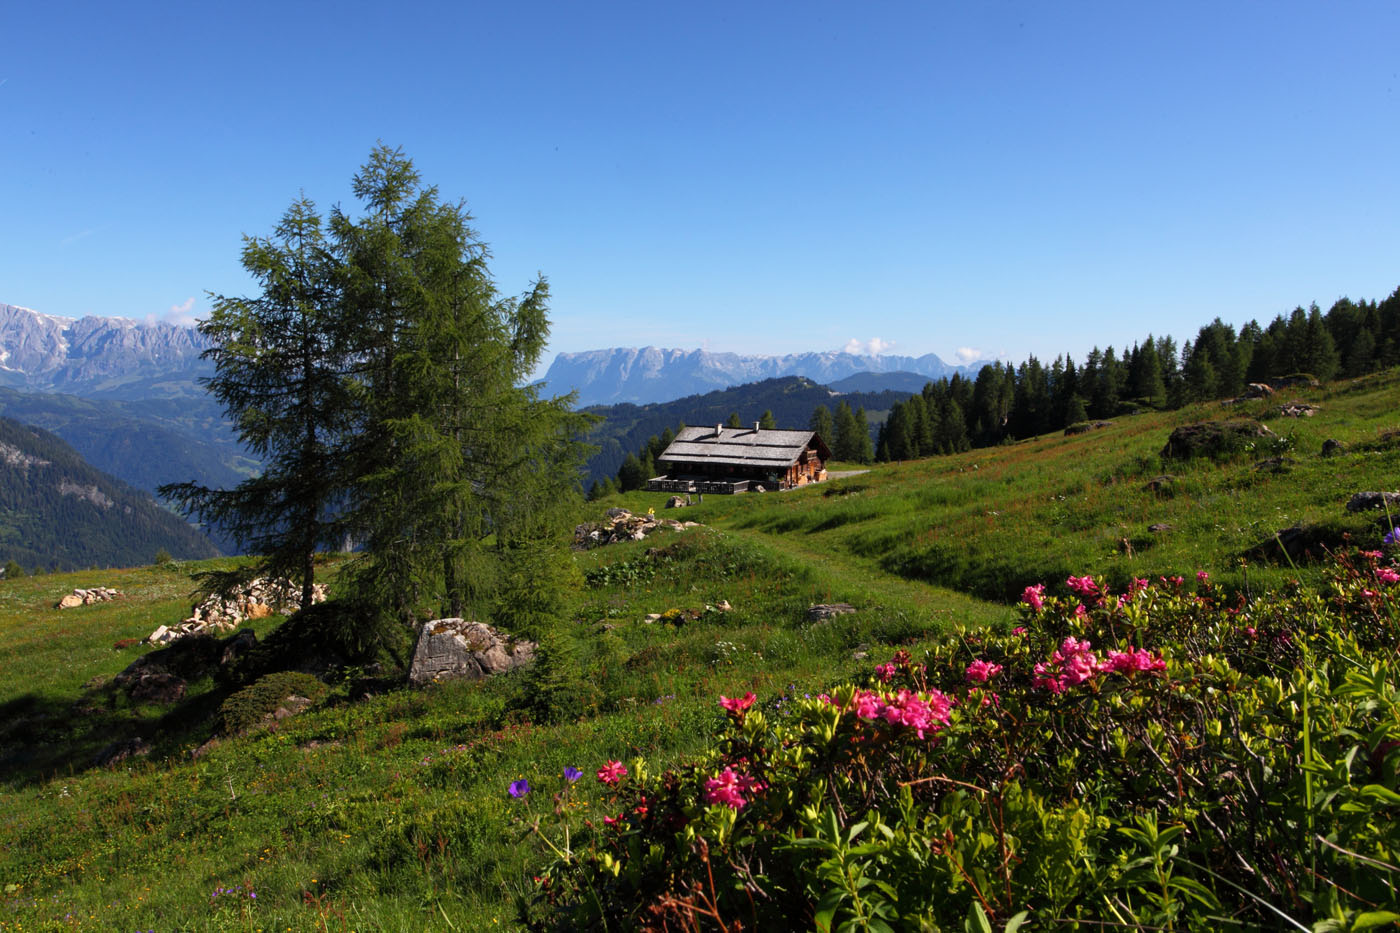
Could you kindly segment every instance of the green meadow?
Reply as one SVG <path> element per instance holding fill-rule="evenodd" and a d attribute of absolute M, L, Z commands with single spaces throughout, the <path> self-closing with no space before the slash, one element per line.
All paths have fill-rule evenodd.
<path fill-rule="evenodd" d="M 219 709 L 239 687 L 205 672 L 172 704 L 132 702 L 110 680 L 150 648 L 139 639 L 187 614 L 196 573 L 217 561 L 0 580 L 0 930 L 476 930 L 521 928 L 517 903 L 534 897 L 537 877 L 569 844 L 601 829 L 609 791 L 592 776 L 606 761 L 643 761 L 653 774 L 702 756 L 728 721 L 716 700 L 752 692 L 766 704 L 861 678 L 898 648 L 914 653 L 956 631 L 1006 633 L 1017 623 L 1020 592 L 1036 582 L 1059 594 L 1068 575 L 1093 575 L 1113 586 L 1205 571 L 1219 591 L 1249 598 L 1291 586 L 1324 587 L 1328 552 L 1375 546 L 1392 526 L 1385 512 L 1351 513 L 1344 506 L 1356 490 L 1395 489 L 1400 470 L 1400 371 L 1282 393 L 1272 399 L 1127 415 L 1088 433 L 1046 436 L 952 456 L 892 464 L 788 493 L 718 497 L 670 514 L 661 494 L 632 493 L 587 505 L 578 522 L 615 505 L 699 522 L 702 527 L 576 553 L 570 604 L 535 668 L 480 683 L 403 687 L 394 660 L 334 671 L 312 708 L 241 736 L 221 735 Z M 1217 418 L 1258 418 L 1275 434 L 1227 456 L 1167 462 L 1159 454 L 1175 426 Z M 53 606 L 70 589 L 100 585 L 123 591 L 117 601 L 62 611 Z M 104 767 L 94 763 L 113 744 L 140 740 L 145 751 Z M 857 612 L 811 623 L 806 611 L 816 603 L 850 603 Z M 1313 417 L 1282 417 L 1279 404 L 1294 400 L 1318 406 Z M 514 799 L 506 788 L 523 778 L 534 790 Z M 280 618 L 248 625 L 264 640 Z M 585 779 L 567 786 L 565 768 L 580 768 Z M 1342 452 L 1323 457 L 1326 440 L 1340 441 Z"/>

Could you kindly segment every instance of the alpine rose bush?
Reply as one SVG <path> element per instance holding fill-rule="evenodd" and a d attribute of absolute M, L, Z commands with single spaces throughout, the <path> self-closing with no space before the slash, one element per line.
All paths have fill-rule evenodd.
<path fill-rule="evenodd" d="M 956 631 L 934 639 L 917 659 L 902 649 L 859 682 L 833 685 L 822 695 L 763 706 L 753 694 L 721 700 L 708 753 L 684 766 L 611 784 L 608 825 L 587 827 L 543 869 L 536 897 L 521 901 L 521 921 L 534 930 L 997 929 L 1011 928 L 1364 929 L 1392 922 L 1400 870 L 1400 588 L 1384 582 L 1398 571 L 1381 553 L 1343 555 L 1325 592 L 1298 587 L 1249 600 L 1221 592 L 1198 574 L 1194 593 L 1182 577 L 1132 581 L 1121 595 L 1089 576 L 1068 578 L 1065 596 L 1030 587 L 1023 596 L 1020 625 L 1010 634 Z"/>

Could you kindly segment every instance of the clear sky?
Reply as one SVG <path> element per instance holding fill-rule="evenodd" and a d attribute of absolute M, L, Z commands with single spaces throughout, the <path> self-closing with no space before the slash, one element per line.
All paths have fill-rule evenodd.
<path fill-rule="evenodd" d="M 552 353 L 642 344 L 768 354 L 840 348 L 853 341 L 899 353 L 1023 358 L 1128 344 L 1152 332 L 1187 338 L 1216 315 L 1233 324 L 1343 297 L 1382 298 L 1400 285 L 1400 3 L 848 2 L 148 3 L 0 3 L 0 301 L 55 314 L 193 319 L 208 308 L 207 292 L 239 294 L 251 288 L 238 263 L 241 234 L 265 234 L 302 190 L 322 206 L 354 207 L 348 181 L 377 140 L 403 149 L 446 197 L 465 199 L 492 250 L 499 287 L 518 292 L 541 270 L 554 289 Z"/>

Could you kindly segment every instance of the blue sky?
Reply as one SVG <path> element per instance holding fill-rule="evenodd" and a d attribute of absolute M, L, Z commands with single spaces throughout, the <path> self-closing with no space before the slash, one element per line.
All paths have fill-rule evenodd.
<path fill-rule="evenodd" d="M 252 287 L 239 266 L 240 234 L 264 234 L 302 190 L 322 206 L 354 207 L 348 181 L 377 140 L 402 148 L 447 197 L 465 198 L 494 254 L 492 268 L 503 291 L 521 291 L 538 270 L 549 276 L 554 295 L 551 352 L 648 345 L 765 353 L 842 348 L 853 341 L 899 353 L 1046 358 L 1166 332 L 1183 339 L 1217 315 L 1234 324 L 1341 297 L 1382 298 L 1400 285 L 1400 64 L 1400 3 L 443 3 L 135 3 L 4 4 L 0 11 L 0 117 L 7 137 L 0 151 L 0 300 L 55 314 L 192 319 L 208 308 L 207 292 L 240 294 Z"/>

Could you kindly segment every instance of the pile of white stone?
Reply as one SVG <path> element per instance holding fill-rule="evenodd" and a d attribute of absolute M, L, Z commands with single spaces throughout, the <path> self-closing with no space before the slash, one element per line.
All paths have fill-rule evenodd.
<path fill-rule="evenodd" d="M 57 608 L 62 609 L 73 608 L 110 600 L 122 595 L 118 590 L 106 587 L 97 587 L 88 589 L 76 588 L 72 593 L 64 595 L 57 604 Z"/>
<path fill-rule="evenodd" d="M 233 630 L 246 620 L 262 618 L 275 614 L 290 614 L 301 608 L 301 587 L 286 579 L 276 580 L 256 578 L 234 592 L 227 594 L 211 594 L 193 608 L 190 616 L 174 627 L 160 626 L 145 641 L 154 644 L 167 644 L 191 635 L 225 633 Z M 326 586 L 316 583 L 313 587 L 313 604 L 326 600 Z"/>
<path fill-rule="evenodd" d="M 661 528 L 680 530 L 699 526 L 694 522 L 682 522 L 672 519 L 659 519 L 649 511 L 646 515 L 636 515 L 624 508 L 609 508 L 602 522 L 590 522 L 575 526 L 573 546 L 577 549 L 584 549 L 631 540 L 641 540 Z"/>

